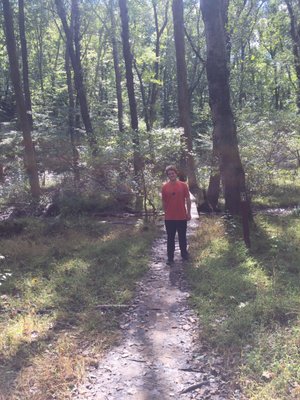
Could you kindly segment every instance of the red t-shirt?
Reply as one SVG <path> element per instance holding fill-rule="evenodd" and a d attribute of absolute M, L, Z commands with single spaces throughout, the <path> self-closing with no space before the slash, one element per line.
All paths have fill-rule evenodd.
<path fill-rule="evenodd" d="M 162 197 L 165 208 L 165 220 L 187 220 L 186 200 L 189 196 L 189 191 L 188 187 L 186 183 L 180 181 L 172 182 L 169 181 L 162 186 Z"/>

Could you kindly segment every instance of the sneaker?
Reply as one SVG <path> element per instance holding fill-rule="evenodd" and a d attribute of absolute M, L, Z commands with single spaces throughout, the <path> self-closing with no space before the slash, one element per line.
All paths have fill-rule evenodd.
<path fill-rule="evenodd" d="M 172 259 L 168 259 L 166 263 L 167 265 L 172 266 L 174 265 L 174 260 Z"/>

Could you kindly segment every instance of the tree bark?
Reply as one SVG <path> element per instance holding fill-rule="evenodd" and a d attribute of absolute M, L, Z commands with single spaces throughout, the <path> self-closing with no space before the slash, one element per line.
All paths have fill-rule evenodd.
<path fill-rule="evenodd" d="M 207 193 L 207 201 L 211 206 L 213 210 L 218 211 L 219 209 L 219 199 L 221 191 L 221 186 L 220 164 L 218 148 L 218 141 L 213 131 L 213 147 L 211 163 L 211 169 L 209 183 Z M 222 26 L 223 24 L 226 52 L 226 57 L 227 65 L 229 65 L 230 57 L 231 42 L 230 37 L 226 28 L 228 21 L 228 10 L 229 0 L 221 0 L 221 8 Z M 244 65 L 242 62 L 242 67 Z"/>
<path fill-rule="evenodd" d="M 45 106 L 46 102 L 45 97 L 44 78 L 43 63 L 44 55 L 43 38 L 44 40 L 43 33 L 43 27 L 39 25 L 35 26 L 37 45 L 37 63 L 39 74 L 39 79 L 41 94 L 42 105 Z"/>
<path fill-rule="evenodd" d="M 79 167 L 79 153 L 76 147 L 75 138 L 75 105 L 72 75 L 70 65 L 70 59 L 69 55 L 68 48 L 66 48 L 65 57 L 65 67 L 67 80 L 68 94 L 69 103 L 68 112 L 68 121 L 69 135 L 71 144 L 72 156 L 72 167 L 74 175 L 74 185 L 76 189 L 80 180 Z"/>
<path fill-rule="evenodd" d="M 31 130 L 33 126 L 32 108 L 29 81 L 28 55 L 27 46 L 26 34 L 25 25 L 24 4 L 24 0 L 18 0 L 19 14 L 19 27 L 21 47 L 22 59 L 22 65 L 23 85 L 25 101 L 26 111 L 29 121 Z"/>
<path fill-rule="evenodd" d="M 147 132 L 151 131 L 150 130 L 149 116 L 148 107 L 148 101 L 147 103 L 145 88 L 143 83 L 142 72 L 140 72 L 137 66 L 136 61 L 137 60 L 133 60 L 133 65 L 139 81 L 140 85 L 140 89 L 143 107 L 144 120 L 145 122 Z M 143 71 L 144 67 L 144 65 L 142 68 Z"/>
<path fill-rule="evenodd" d="M 298 110 L 298 113 L 300 113 L 300 24 L 297 17 L 293 6 L 293 2 L 290 0 L 285 0 L 290 18 L 290 27 L 291 27 L 290 31 L 293 44 L 294 65 L 297 78 L 297 100 L 296 102 Z M 300 11 L 300 5 L 298 0 L 296 7 L 298 7 L 298 14 Z"/>
<path fill-rule="evenodd" d="M 32 197 L 36 199 L 39 198 L 40 193 L 40 189 L 37 164 L 34 147 L 31 135 L 31 129 L 26 108 L 24 96 L 22 89 L 20 74 L 17 55 L 12 12 L 9 0 L 2 0 L 7 51 L 8 53 L 11 78 L 15 93 L 16 99 L 17 112 L 23 135 L 24 151 L 24 161 L 25 169 L 29 178 L 29 181 Z"/>
<path fill-rule="evenodd" d="M 136 202 L 135 206 L 136 210 L 141 210 L 143 206 L 143 200 L 145 192 L 144 179 L 144 162 L 140 150 L 139 132 L 137 107 L 135 95 L 133 72 L 132 68 L 133 66 L 133 57 L 131 52 L 129 36 L 129 24 L 127 4 L 127 0 L 119 0 L 120 15 L 121 19 L 122 31 L 123 57 L 124 56 L 126 75 L 126 83 L 129 103 L 131 122 L 133 149 L 133 163 L 135 180 L 137 184 L 137 189 Z"/>
<path fill-rule="evenodd" d="M 114 12 L 114 1 L 110 0 L 109 9 L 110 18 L 111 22 L 111 37 L 113 57 L 115 77 L 116 89 L 117 104 L 118 112 L 118 121 L 119 131 L 122 132 L 124 131 L 123 110 L 122 88 L 121 84 L 122 80 L 119 62 L 119 55 L 116 37 L 115 33 L 116 31 L 116 24 Z"/>
<path fill-rule="evenodd" d="M 136 102 L 134 85 L 133 70 L 132 71 L 133 63 L 133 57 L 131 51 L 129 37 L 129 24 L 128 17 L 127 0 L 119 0 L 119 4 L 121 20 L 122 28 L 122 34 L 123 54 L 125 63 L 126 75 L 126 83 L 129 103 L 131 123 L 131 128 L 133 132 L 133 142 L 134 158 L 133 162 L 135 175 L 138 176 L 141 172 L 143 168 L 143 161 L 140 152 L 140 147 L 138 129 L 139 129 L 138 120 L 137 106 Z"/>
<path fill-rule="evenodd" d="M 210 205 L 214 211 L 218 211 L 219 209 L 220 186 L 221 180 L 219 165 L 219 160 L 217 154 L 216 146 L 213 142 L 213 154 L 211 164 L 211 169 L 209 183 L 206 196 L 207 196 L 207 200 Z"/>
<path fill-rule="evenodd" d="M 61 20 L 66 37 L 68 49 L 74 73 L 74 79 L 80 107 L 83 124 L 84 124 L 89 144 L 94 155 L 97 151 L 97 144 L 93 129 L 89 112 L 88 104 L 84 82 L 83 73 L 81 62 L 79 29 L 80 15 L 77 0 L 72 0 L 72 11 L 74 22 L 74 34 L 72 29 L 68 26 L 65 9 L 61 0 L 55 0 L 58 14 Z"/>
<path fill-rule="evenodd" d="M 154 81 L 151 86 L 150 98 L 149 109 L 149 126 L 150 130 L 152 129 L 156 118 L 156 102 L 158 94 L 158 86 L 157 82 L 159 78 L 159 67 L 160 47 L 160 43 L 161 37 L 167 25 L 168 17 L 169 2 L 168 0 L 165 9 L 165 15 L 163 23 L 160 29 L 159 27 L 157 9 L 157 1 L 152 0 L 152 4 L 154 16 L 156 37 L 155 44 L 155 55 L 156 59 L 154 63 Z"/>
<path fill-rule="evenodd" d="M 169 97 L 170 99 L 169 90 L 168 77 L 169 75 L 166 68 L 164 68 L 163 75 L 163 127 L 165 127 L 169 125 L 170 121 L 170 114 Z"/>
<path fill-rule="evenodd" d="M 222 5 L 221 0 L 201 0 L 201 7 L 205 28 L 207 48 L 207 74 L 209 89 L 209 100 L 213 122 L 213 134 L 215 142 L 215 150 L 219 159 L 221 176 L 224 192 L 226 210 L 233 215 L 237 215 L 241 210 L 242 201 L 245 201 L 246 192 L 245 177 L 244 170 L 240 158 L 237 140 L 236 128 L 230 102 L 229 76 L 229 72 L 227 64 L 226 45 L 224 31 L 224 21 L 222 15 Z M 247 203 L 249 206 L 249 200 L 247 199 Z"/>
<path fill-rule="evenodd" d="M 60 52 L 61 42 L 62 38 L 61 33 L 56 43 L 56 50 L 55 59 L 53 67 L 51 74 L 51 89 L 53 93 L 55 93 L 56 81 L 57 69 Z"/>
<path fill-rule="evenodd" d="M 181 173 L 187 176 L 191 193 L 196 197 L 198 203 L 204 203 L 204 198 L 203 193 L 198 185 L 195 172 L 195 164 L 193 154 L 193 148 L 190 115 L 190 103 L 187 79 L 187 71 L 185 57 L 184 27 L 183 10 L 183 0 L 173 0 L 172 7 L 173 15 L 174 35 L 176 55 L 178 99 L 179 126 L 183 128 L 181 137 L 182 149 Z"/>
<path fill-rule="evenodd" d="M 123 52 L 125 64 L 126 74 L 126 84 L 127 88 L 130 111 L 131 123 L 131 127 L 134 131 L 138 131 L 138 119 L 136 99 L 135 96 L 134 81 L 132 68 L 133 64 L 133 57 L 131 52 L 129 36 L 129 24 L 128 17 L 127 0 L 119 0 L 119 4 L 121 20 L 122 28 L 122 36 Z"/>
<path fill-rule="evenodd" d="M 4 165 L 0 162 L 0 182 L 3 183 L 5 179 Z"/>

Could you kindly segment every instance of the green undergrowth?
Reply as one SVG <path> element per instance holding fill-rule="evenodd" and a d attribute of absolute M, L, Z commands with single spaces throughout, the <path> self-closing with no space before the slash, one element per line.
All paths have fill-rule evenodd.
<path fill-rule="evenodd" d="M 278 171 L 276 179 L 274 177 L 264 188 L 264 193 L 257 192 L 253 195 L 252 202 L 255 207 L 264 208 L 283 208 L 300 207 L 300 175 L 299 171 L 293 174 L 289 173 L 285 171 Z M 286 177 L 284 174 L 285 172 L 287 175 Z"/>
<path fill-rule="evenodd" d="M 0 393 L 4 393 L 4 399 L 32 399 L 51 398 L 68 399 L 73 385 L 84 375 L 85 364 L 94 362 L 93 355 L 102 351 L 108 346 L 115 342 L 118 336 L 118 322 L 121 309 L 119 305 L 127 304 L 132 298 L 137 280 L 146 272 L 148 264 L 148 251 L 156 234 L 156 228 L 136 219 L 132 225 L 120 220 L 116 223 L 105 222 L 85 216 L 77 218 L 61 219 L 27 219 L 22 221 L 24 228 L 22 232 L 5 239 L 0 237 Z M 82 354 L 82 348 L 89 349 L 86 354 Z"/>
<path fill-rule="evenodd" d="M 192 303 L 200 315 L 202 338 L 218 349 L 226 357 L 230 358 L 234 355 L 238 378 L 245 394 L 252 400 L 300 399 L 300 321 L 299 317 L 300 309 L 300 220 L 298 212 L 293 213 L 277 216 L 259 215 L 255 217 L 255 224 L 252 228 L 251 241 L 251 250 L 247 249 L 243 243 L 240 225 L 233 220 L 217 217 L 201 217 L 201 226 L 191 245 L 193 260 L 188 271 L 188 276 L 192 286 Z"/>

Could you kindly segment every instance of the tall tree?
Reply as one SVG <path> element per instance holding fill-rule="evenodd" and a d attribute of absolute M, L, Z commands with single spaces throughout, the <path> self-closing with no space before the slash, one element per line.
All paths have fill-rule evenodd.
<path fill-rule="evenodd" d="M 36 53 L 36 60 L 35 60 L 37 71 L 37 82 L 39 82 L 40 88 L 40 101 L 42 106 L 45 107 L 46 103 L 46 99 L 45 80 L 46 76 L 45 75 L 45 49 L 46 29 L 47 27 L 45 11 L 43 0 L 38 5 L 39 10 L 37 14 L 39 15 L 37 22 L 34 26 L 34 30 Z M 33 9 L 36 13 L 37 7 L 36 9 L 37 3 Z M 30 2 L 28 2 L 30 6 Z"/>
<path fill-rule="evenodd" d="M 245 195 L 246 191 L 245 176 L 239 153 L 236 130 L 236 127 L 230 102 L 229 71 L 227 64 L 226 45 L 222 4 L 222 0 L 201 0 L 201 7 L 205 28 L 207 48 L 207 74 L 209 89 L 209 100 L 213 122 L 213 134 L 216 145 L 216 150 L 220 164 L 220 171 L 224 191 L 225 203 L 225 207 L 231 214 L 235 215 L 239 213 L 241 209 L 241 194 Z"/>
<path fill-rule="evenodd" d="M 291 0 L 285 0 L 290 18 L 290 31 L 293 43 L 293 47 L 294 63 L 297 79 L 297 103 L 298 113 L 300 113 L 300 2 Z"/>
<path fill-rule="evenodd" d="M 83 75 L 83 71 L 81 63 L 80 38 L 80 14 L 78 4 L 78 0 L 72 0 L 71 6 L 72 8 L 72 14 L 73 26 L 69 26 L 67 21 L 66 12 L 62 0 L 55 0 L 58 14 L 61 20 L 66 37 L 68 49 L 74 73 L 74 80 L 80 106 L 81 114 L 87 135 L 90 147 L 95 155 L 96 151 L 97 153 L 96 140 L 90 116 Z"/>
<path fill-rule="evenodd" d="M 132 68 L 133 64 L 133 58 L 130 46 L 129 33 L 129 24 L 127 4 L 127 0 L 119 0 L 119 4 L 122 28 L 122 34 L 123 54 L 125 63 L 126 77 L 126 83 L 129 103 L 132 133 L 133 133 L 134 160 L 133 160 L 135 176 L 138 177 L 141 173 L 143 169 L 143 162 L 140 151 L 140 145 L 138 129 L 139 129 L 138 118 L 137 106 L 135 94 L 133 72 Z"/>
<path fill-rule="evenodd" d="M 29 178 L 30 187 L 33 198 L 38 198 L 40 194 L 40 189 L 37 164 L 34 147 L 31 135 L 31 128 L 26 108 L 24 96 L 22 89 L 22 87 L 17 54 L 12 11 L 9 0 L 2 0 L 3 7 L 4 23 L 5 28 L 6 44 L 9 60 L 11 78 L 15 93 L 17 110 L 20 126 L 23 134 L 24 150 L 24 159 L 25 169 Z"/>
<path fill-rule="evenodd" d="M 221 182 L 220 165 L 219 155 L 218 148 L 218 141 L 217 136 L 213 134 L 213 144 L 210 171 L 209 183 L 207 191 L 207 199 L 213 210 L 218 210 L 218 206 L 221 188 L 220 186 Z M 231 45 L 230 36 L 227 31 L 226 27 L 228 23 L 228 10 L 229 0 L 222 0 L 221 5 L 221 11 L 222 25 L 224 29 L 224 35 L 226 46 L 227 66 L 230 60 L 230 53 Z"/>
<path fill-rule="evenodd" d="M 150 129 L 149 118 L 148 104 L 148 100 L 146 94 L 145 86 L 143 80 L 143 71 L 145 68 L 145 64 L 143 64 L 141 72 L 139 69 L 137 65 L 136 59 L 133 59 L 133 65 L 137 75 L 140 84 L 140 88 L 141 96 L 143 107 L 143 111 L 146 128 L 149 133 Z"/>
<path fill-rule="evenodd" d="M 67 82 L 68 92 L 68 128 L 72 151 L 72 167 L 74 175 L 74 185 L 76 189 L 80 179 L 79 168 L 79 153 L 76 146 L 75 139 L 75 113 L 76 115 L 75 105 L 72 74 L 70 64 L 70 59 L 69 55 L 68 48 L 66 48 L 65 55 L 65 66 Z"/>
<path fill-rule="evenodd" d="M 154 16 L 155 26 L 155 52 L 154 73 L 153 80 L 150 91 L 149 114 L 149 125 L 150 129 L 152 128 L 156 118 L 156 102 L 158 94 L 159 88 L 158 84 L 159 76 L 159 68 L 160 64 L 159 60 L 160 58 L 161 38 L 166 27 L 168 22 L 169 0 L 165 3 L 165 10 L 164 19 L 161 27 L 159 27 L 158 10 L 157 11 L 158 1 L 156 0 L 152 0 L 152 4 Z"/>
<path fill-rule="evenodd" d="M 25 101 L 27 115 L 30 123 L 31 129 L 33 125 L 32 108 L 29 81 L 28 55 L 27 46 L 26 34 L 25 23 L 24 0 L 18 0 L 19 14 L 19 27 L 21 47 L 22 59 L 22 65 L 23 85 Z"/>
<path fill-rule="evenodd" d="M 119 0 L 119 4 L 121 20 L 122 28 L 122 34 L 123 54 L 125 63 L 126 75 L 126 83 L 129 103 L 130 111 L 131 123 L 131 127 L 133 131 L 138 131 L 138 116 L 134 85 L 134 80 L 132 67 L 133 65 L 133 57 L 130 46 L 129 33 L 129 22 L 128 15 L 127 0 Z"/>
<path fill-rule="evenodd" d="M 198 202 L 201 203 L 204 201 L 202 193 L 198 185 L 195 170 L 195 163 L 193 153 L 192 133 L 191 129 L 190 108 L 190 103 L 187 79 L 187 72 L 185 56 L 184 26 L 183 7 L 183 0 L 173 0 L 172 7 L 173 15 L 174 35 L 176 55 L 178 99 L 179 125 L 183 130 L 181 137 L 182 151 L 181 167 L 182 173 L 188 177 L 190 192 L 197 197 Z"/>
<path fill-rule="evenodd" d="M 119 54 L 116 36 L 116 24 L 114 12 L 114 0 L 110 0 L 109 5 L 109 12 L 111 24 L 111 37 L 113 57 L 116 88 L 117 105 L 118 111 L 118 120 L 119 130 L 121 133 L 124 129 L 123 114 L 123 108 L 122 87 L 121 83 L 122 81 L 120 68 L 119 61 Z"/>

